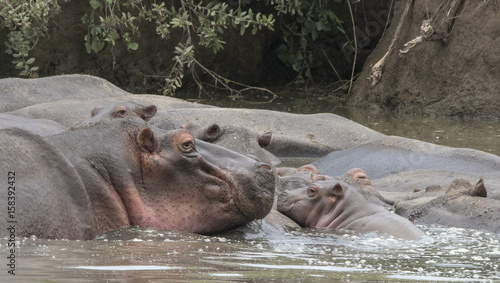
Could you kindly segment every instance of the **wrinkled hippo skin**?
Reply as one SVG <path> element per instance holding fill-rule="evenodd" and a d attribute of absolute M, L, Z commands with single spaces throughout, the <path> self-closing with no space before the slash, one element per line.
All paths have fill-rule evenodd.
<path fill-rule="evenodd" d="M 22 129 L 11 128 L 0 130 L 0 141 L 4 146 L 0 151 L 1 161 L 0 166 L 3 172 L 15 172 L 19 188 L 16 192 L 16 203 L 17 237 L 36 235 L 42 238 L 90 239 L 108 230 L 131 225 L 161 229 L 170 229 L 207 234 L 222 232 L 267 215 L 273 204 L 275 182 L 270 166 L 215 145 L 195 140 L 187 130 L 175 130 L 155 134 L 142 119 L 135 117 L 125 117 L 120 119 L 111 119 L 85 127 L 74 129 L 55 135 L 43 137 Z M 6 217 L 0 221 L 0 235 L 4 236 L 6 232 Z M 7 211 L 5 199 L 0 204 L 0 210 Z M 6 193 L 1 198 L 8 198 Z"/>
<path fill-rule="evenodd" d="M 293 175 L 287 175 L 280 178 L 284 189 L 278 196 L 278 211 L 286 215 L 303 227 L 310 227 L 353 230 L 362 233 L 374 232 L 392 235 L 399 238 L 416 240 L 424 236 L 423 232 L 406 219 L 387 210 L 380 202 L 372 190 L 358 169 L 347 173 L 350 177 L 352 184 L 337 180 L 330 176 L 318 175 L 311 173 L 308 179 L 306 171 L 297 171 L 301 175 L 298 179 Z M 293 182 L 286 179 L 293 178 Z"/>
<path fill-rule="evenodd" d="M 482 179 L 475 185 L 464 179 L 457 179 L 447 186 L 442 186 L 436 185 L 427 187 L 426 189 L 415 193 L 408 199 L 404 200 L 400 200 L 395 203 L 395 212 L 402 216 L 411 219 L 416 223 L 429 225 L 432 224 L 439 224 L 445 226 L 484 230 L 497 233 L 500 233 L 500 201 L 488 197 L 487 189 Z"/>

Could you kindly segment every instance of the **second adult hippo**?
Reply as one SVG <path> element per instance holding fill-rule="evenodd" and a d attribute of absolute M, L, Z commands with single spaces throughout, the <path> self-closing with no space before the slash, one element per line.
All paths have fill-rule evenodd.
<path fill-rule="evenodd" d="M 103 106 L 95 107 L 90 113 L 90 118 L 82 122 L 79 122 L 73 125 L 72 128 L 83 127 L 87 127 L 97 123 L 112 119 L 116 119 L 123 118 L 130 116 L 134 116 L 142 119 L 147 122 L 155 115 L 157 111 L 157 107 L 154 105 L 144 105 L 136 103 L 129 101 L 119 101 L 113 102 L 103 103 Z M 176 128 L 173 125 L 165 130 L 172 130 Z"/>
<path fill-rule="evenodd" d="M 345 182 L 336 180 L 331 177 L 312 174 L 310 181 L 289 182 L 294 188 L 287 187 L 284 183 L 285 189 L 278 197 L 278 211 L 286 215 L 303 227 L 329 228 L 339 230 L 352 230 L 362 233 L 374 232 L 392 235 L 399 238 L 415 240 L 426 235 L 408 220 L 387 210 L 380 202 L 374 200 L 372 192 L 364 189 L 359 185 L 350 185 Z"/>
<path fill-rule="evenodd" d="M 153 132 L 142 119 L 135 117 L 125 117 L 120 119 L 106 119 L 91 126 L 72 129 L 57 135 L 43 137 L 22 129 L 10 128 L 0 130 L 0 143 L 4 145 L 0 159 L 0 170 L 12 174 L 12 184 L 18 185 L 15 195 L 17 201 L 15 206 L 16 234 L 19 238 L 33 235 L 42 238 L 91 239 L 106 231 L 131 225 L 160 229 L 168 229 L 207 234 L 222 232 L 267 215 L 273 205 L 275 180 L 270 166 L 215 145 L 195 140 L 187 130 L 174 130 L 166 132 Z M 6 236 L 8 224 L 6 216 L 0 222 L 0 236 Z M 7 192 L 0 202 L 0 210 L 7 212 Z"/>

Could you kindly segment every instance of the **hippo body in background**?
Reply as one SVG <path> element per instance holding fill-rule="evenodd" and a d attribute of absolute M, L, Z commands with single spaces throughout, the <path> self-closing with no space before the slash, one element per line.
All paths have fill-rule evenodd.
<path fill-rule="evenodd" d="M 429 186 L 424 190 L 416 192 L 405 200 L 400 200 L 395 203 L 395 209 L 396 213 L 417 223 L 427 225 L 437 224 L 452 227 L 458 227 L 470 229 L 476 229 L 500 233 L 500 200 L 490 198 L 482 179 L 475 185 L 464 179 L 457 179 L 447 186 Z"/>
<path fill-rule="evenodd" d="M 197 104 L 170 97 L 156 95 L 142 94 L 132 94 L 121 89 L 104 79 L 89 75 L 76 74 L 72 75 L 63 75 L 32 79 L 10 78 L 0 79 L 0 113 L 13 111 L 34 105 L 67 100 L 65 106 L 72 111 L 79 111 L 78 106 L 78 102 L 85 108 L 89 100 L 92 102 L 89 109 L 81 109 L 87 119 L 88 114 L 95 107 L 100 106 L 100 104 L 95 102 L 100 100 L 105 102 L 130 100 L 144 105 L 153 104 L 161 109 L 180 108 L 203 107 L 212 107 L 212 106 Z M 47 117 L 27 117 L 30 118 L 42 118 L 51 119 Z M 65 111 L 65 108 L 59 108 L 59 111 Z M 72 112 L 67 112 L 69 117 Z M 45 109 L 50 108 L 45 105 Z M 75 122 L 81 122 L 81 120 Z"/>
<path fill-rule="evenodd" d="M 6 78 L 0 80 L 0 112 L 7 112 L 42 103 L 71 99 L 79 100 L 98 99 L 114 97 L 122 99 L 131 95 L 107 81 L 97 77 L 86 75 L 64 75 L 62 76 L 55 76 L 36 79 Z"/>
<path fill-rule="evenodd" d="M 336 176 L 345 172 L 351 168 L 363 168 L 372 179 L 377 179 L 407 171 L 419 169 L 442 170 L 453 172 L 475 173 L 476 174 L 500 176 L 500 157 L 477 150 L 462 148 L 455 148 L 443 146 L 406 138 L 394 136 L 387 136 L 349 149 L 333 152 L 324 157 L 313 162 L 320 172 L 327 175 Z"/>
<path fill-rule="evenodd" d="M 426 169 L 418 169 L 403 172 L 396 174 L 373 180 L 372 181 L 374 187 L 379 188 L 384 196 L 394 201 L 401 200 L 406 200 L 414 197 L 414 193 L 423 191 L 430 186 L 440 186 L 445 187 L 452 183 L 455 179 L 478 180 L 485 177 L 485 183 L 488 189 L 488 198 L 500 200 L 500 176 L 490 174 L 488 175 L 477 173 L 458 172 L 442 170 Z"/>
<path fill-rule="evenodd" d="M 4 114 L 6 113 L 0 113 L 0 129 L 13 128 L 20 128 L 34 133 L 43 136 L 58 134 L 62 132 L 66 131 L 66 128 L 54 121 L 45 119 L 30 119 L 21 117 L 14 115 Z"/>
<path fill-rule="evenodd" d="M 206 234 L 222 232 L 267 215 L 273 203 L 274 195 L 274 179 L 270 166 L 217 146 L 202 142 L 195 142 L 191 134 L 184 130 L 170 131 L 161 134 L 153 133 L 143 120 L 136 117 L 127 117 L 120 119 L 113 119 L 87 127 L 79 128 L 43 138 L 25 130 L 12 128 L 0 130 L 0 141 L 4 146 L 0 155 L 0 167 L 3 172 L 15 172 L 17 189 L 16 194 L 17 237 L 35 235 L 44 238 L 91 239 L 108 230 L 131 225 L 161 229 L 170 229 Z M 0 236 L 7 234 L 7 218 L 3 218 L 0 224 Z M 0 202 L 0 210 L 7 211 L 7 203 L 5 199 Z"/>
<path fill-rule="evenodd" d="M 329 228 L 339 230 L 352 230 L 362 233 L 374 232 L 392 235 L 399 238 L 416 240 L 424 236 L 423 232 L 406 219 L 387 210 L 382 203 L 377 192 L 373 190 L 368 180 L 363 177 L 364 172 L 354 169 L 342 175 L 353 184 L 337 180 L 332 177 L 312 173 L 307 176 L 307 171 L 299 171 L 295 174 L 283 176 L 280 180 L 283 186 L 283 190 L 278 197 L 278 211 L 286 215 L 303 227 Z"/>

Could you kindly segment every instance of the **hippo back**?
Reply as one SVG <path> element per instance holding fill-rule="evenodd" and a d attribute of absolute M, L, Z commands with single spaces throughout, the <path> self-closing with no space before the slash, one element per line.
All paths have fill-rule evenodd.
<path fill-rule="evenodd" d="M 0 150 L 0 167 L 2 171 L 12 177 L 9 189 L 9 204 L 7 200 L 7 193 L 1 195 L 4 200 L 0 202 L 0 211 L 16 211 L 7 217 L 2 218 L 0 225 L 0 236 L 6 236 L 6 226 L 15 225 L 17 237 L 28 237 L 32 235 L 47 238 L 55 238 L 76 239 L 89 238 L 91 229 L 94 225 L 94 220 L 89 209 L 89 200 L 80 177 L 71 164 L 53 145 L 43 138 L 31 132 L 16 128 L 0 129 L 0 142 L 3 146 Z M 7 219 L 14 222 L 7 223 Z"/>

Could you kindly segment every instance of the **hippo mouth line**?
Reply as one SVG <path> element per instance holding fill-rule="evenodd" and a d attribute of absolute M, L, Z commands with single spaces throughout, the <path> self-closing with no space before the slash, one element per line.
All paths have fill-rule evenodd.
<path fill-rule="evenodd" d="M 214 178 L 220 182 L 227 185 L 228 190 L 227 191 L 227 195 L 229 198 L 224 202 L 231 203 L 231 200 L 239 214 L 240 214 L 246 218 L 249 216 L 241 210 L 238 204 L 237 198 L 234 196 L 238 196 L 235 192 L 239 187 L 230 173 L 227 172 L 220 168 L 210 165 L 211 168 L 206 168 L 209 170 L 204 170 L 206 174 Z"/>

